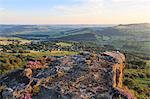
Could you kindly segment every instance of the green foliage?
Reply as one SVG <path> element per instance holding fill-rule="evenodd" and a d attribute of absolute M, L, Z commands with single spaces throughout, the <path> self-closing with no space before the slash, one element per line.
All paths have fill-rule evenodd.
<path fill-rule="evenodd" d="M 60 42 L 55 44 L 58 45 L 62 47 L 71 46 L 72 46 L 72 44 L 63 42 Z"/>
<path fill-rule="evenodd" d="M 149 99 L 150 97 L 150 86 L 149 88 L 150 84 L 150 68 L 148 62 L 149 64 L 149 56 L 143 55 L 145 54 L 137 53 L 126 52 L 126 63 L 124 73 L 125 78 L 124 79 L 124 84 L 130 89 L 134 91 L 135 95 L 138 99 Z"/>
<path fill-rule="evenodd" d="M 74 55 L 78 53 L 79 52 L 69 51 L 58 51 L 54 52 L 44 51 L 43 52 L 39 51 L 33 51 L 32 53 L 32 51 L 29 53 L 25 53 L 22 55 L 26 56 L 37 57 L 50 56 L 59 56 L 70 55 Z"/>
<path fill-rule="evenodd" d="M 17 69 L 18 68 L 22 68 L 26 63 L 25 59 L 23 58 L 20 57 L 22 56 L 18 56 L 10 54 L 10 55 L 5 53 L 1 53 L 0 56 L 0 75 L 10 71 L 11 70 Z"/>
<path fill-rule="evenodd" d="M 142 54 L 133 53 L 129 53 L 125 52 L 126 54 L 126 68 L 129 69 L 145 69 L 149 68 L 149 64 L 147 64 L 150 57 Z"/>
<path fill-rule="evenodd" d="M 136 97 L 138 97 L 140 99 L 146 99 L 150 98 L 150 87 L 149 89 L 150 83 L 150 72 L 149 72 L 150 70 L 148 69 L 125 69 L 124 74 L 125 75 L 124 82 L 125 85 L 129 87 L 127 88 L 134 90 Z"/>

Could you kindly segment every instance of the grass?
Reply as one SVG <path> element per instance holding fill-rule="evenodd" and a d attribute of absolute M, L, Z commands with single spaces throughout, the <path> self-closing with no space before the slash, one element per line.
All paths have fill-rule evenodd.
<path fill-rule="evenodd" d="M 127 73 L 132 74 L 143 73 L 147 74 L 146 73 L 150 73 L 149 70 L 150 72 L 150 69 L 125 69 L 124 72 L 125 74 L 129 74 Z"/>
<path fill-rule="evenodd" d="M 22 40 L 22 38 L 12 37 L 0 37 L 0 40 L 9 40 L 7 39 L 12 40 Z"/>
<path fill-rule="evenodd" d="M 20 44 L 30 43 L 32 41 L 30 40 L 26 40 L 21 38 L 11 37 L 0 37 L 0 45 L 7 45 L 15 43 L 18 43 L 14 41 L 7 41 L 10 40 L 15 40 L 20 41 Z"/>
<path fill-rule="evenodd" d="M 131 78 L 136 82 L 138 83 L 136 84 L 141 84 L 139 85 L 143 84 L 148 85 L 148 83 L 145 83 L 149 81 L 149 85 L 150 83 L 150 79 L 148 75 L 150 75 L 150 71 L 149 73 L 150 69 L 149 68 L 147 69 L 125 69 L 124 74 L 129 76 L 129 78 Z M 144 81 L 144 83 L 140 83 L 143 81 Z M 127 77 L 127 79 L 128 79 L 128 78 Z M 140 80 L 141 80 L 141 81 L 140 82 Z M 143 86 L 144 85 L 142 85 L 142 86 Z"/>
<path fill-rule="evenodd" d="M 57 51 L 53 52 L 45 51 L 44 52 L 38 51 L 30 51 L 30 53 L 23 53 L 23 55 L 27 56 L 28 55 L 33 57 L 37 57 L 48 56 L 59 56 L 72 55 L 78 54 L 78 52 L 70 51 Z"/>
<path fill-rule="evenodd" d="M 134 91 L 135 95 L 138 99 L 150 99 L 150 86 L 149 88 L 150 84 L 150 80 L 149 76 L 146 75 L 150 75 L 150 69 L 125 69 L 124 74 L 129 76 L 130 77 L 125 77 L 125 79 L 129 82 L 127 83 L 126 84 L 130 90 Z M 144 76 L 139 76 L 142 75 Z"/>
<path fill-rule="evenodd" d="M 147 60 L 145 61 L 147 65 L 148 66 L 150 67 L 150 60 Z"/>
<path fill-rule="evenodd" d="M 55 44 L 58 45 L 62 47 L 71 46 L 72 46 L 72 44 L 64 42 L 60 42 Z"/>
<path fill-rule="evenodd" d="M 145 88 L 149 88 L 148 87 L 150 84 L 150 78 L 137 78 L 135 79 L 134 79 L 137 84 L 141 87 Z"/>

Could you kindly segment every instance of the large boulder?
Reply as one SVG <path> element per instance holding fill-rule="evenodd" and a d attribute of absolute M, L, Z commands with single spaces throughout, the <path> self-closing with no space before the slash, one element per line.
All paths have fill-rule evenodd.
<path fill-rule="evenodd" d="M 13 89 L 12 92 L 16 92 L 16 93 L 20 94 L 20 96 L 24 95 L 29 96 L 31 95 L 33 99 L 104 99 L 114 97 L 114 96 L 117 91 L 117 97 L 119 97 L 119 95 L 123 96 L 123 99 L 127 98 L 125 97 L 130 97 L 129 93 L 129 91 L 127 95 L 122 87 L 123 75 L 123 71 L 125 59 L 125 57 L 122 53 L 118 52 L 106 52 L 98 54 L 95 54 L 87 52 L 83 52 L 77 55 L 60 57 L 55 58 L 55 60 L 50 60 L 50 62 L 47 62 L 48 68 L 37 69 L 27 68 L 23 70 L 14 72 L 9 75 L 6 75 L 2 77 L 0 77 L 0 82 L 7 86 L 5 87 Z M 32 63 L 30 63 L 30 67 L 35 66 L 37 65 L 36 61 Z M 9 95 L 3 95 L 6 96 L 10 96 L 11 98 L 11 92 L 9 92 Z M 11 74 L 13 75 L 15 76 L 11 76 Z M 26 93 L 21 93 L 24 92 Z"/>

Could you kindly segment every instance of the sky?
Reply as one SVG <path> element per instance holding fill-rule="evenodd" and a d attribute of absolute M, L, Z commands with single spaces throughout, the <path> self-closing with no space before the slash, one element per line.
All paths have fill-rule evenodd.
<path fill-rule="evenodd" d="M 138 23 L 150 23 L 150 0 L 0 0 L 0 24 L 119 24 Z"/>

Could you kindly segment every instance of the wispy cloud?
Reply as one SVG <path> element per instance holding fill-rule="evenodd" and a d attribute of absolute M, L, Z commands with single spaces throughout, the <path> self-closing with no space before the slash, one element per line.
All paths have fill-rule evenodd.
<path fill-rule="evenodd" d="M 6 9 L 4 8 L 0 8 L 0 11 L 4 11 Z"/>
<path fill-rule="evenodd" d="M 0 23 L 35 23 L 39 24 L 39 23 L 43 24 L 48 23 L 46 24 L 55 23 L 70 23 L 68 24 L 77 23 L 87 23 L 85 24 L 92 23 L 106 23 L 110 24 L 115 23 L 123 23 L 146 22 L 150 22 L 150 8 L 149 3 L 150 5 L 150 0 L 0 0 L 1 1 L 3 1 L 3 5 L 0 8 Z"/>
<path fill-rule="evenodd" d="M 143 2 L 148 1 L 150 0 L 111 0 L 114 2 Z"/>
<path fill-rule="evenodd" d="M 77 16 L 88 15 L 92 15 L 101 13 L 101 9 L 103 5 L 103 0 L 75 0 L 76 2 L 75 4 L 71 5 L 58 5 L 53 8 L 52 11 L 54 11 L 60 14 L 67 16 Z"/>

